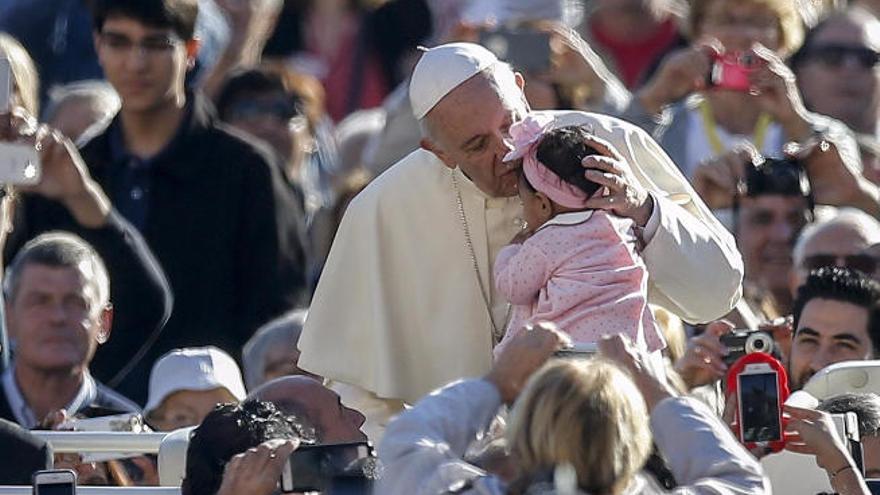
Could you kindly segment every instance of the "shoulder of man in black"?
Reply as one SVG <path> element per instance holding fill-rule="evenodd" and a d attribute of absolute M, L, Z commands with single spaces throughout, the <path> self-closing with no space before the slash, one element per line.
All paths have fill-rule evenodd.
<path fill-rule="evenodd" d="M 0 463 L 0 485 L 30 485 L 32 473 L 36 471 L 51 468 L 53 460 L 52 451 L 48 444 L 14 422 L 0 419 L 0 458 L 7 461 Z"/>

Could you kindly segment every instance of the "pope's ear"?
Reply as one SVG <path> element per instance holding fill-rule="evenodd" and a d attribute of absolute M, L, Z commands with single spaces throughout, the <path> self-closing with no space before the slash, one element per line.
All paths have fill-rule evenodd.
<path fill-rule="evenodd" d="M 517 85 L 521 90 L 524 89 L 525 84 L 524 77 L 520 72 L 514 72 L 515 81 Z"/>
<path fill-rule="evenodd" d="M 419 144 L 421 148 L 434 154 L 448 167 L 452 169 L 456 169 L 456 164 L 449 157 L 438 145 L 428 138 L 422 137 Z"/>

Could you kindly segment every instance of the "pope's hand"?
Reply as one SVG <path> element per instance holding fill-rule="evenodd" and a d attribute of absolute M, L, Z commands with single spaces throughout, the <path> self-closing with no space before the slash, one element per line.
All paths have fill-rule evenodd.
<path fill-rule="evenodd" d="M 504 403 L 512 404 L 531 375 L 545 363 L 554 353 L 570 343 L 569 337 L 559 331 L 552 323 L 542 323 L 528 327 L 509 339 L 485 379 L 496 386 Z"/>
<path fill-rule="evenodd" d="M 626 160 L 606 141 L 596 136 L 590 136 L 585 143 L 595 149 L 599 154 L 585 157 L 582 161 L 582 166 L 586 168 L 585 177 L 605 188 L 605 194 L 596 193 L 585 204 L 586 208 L 608 210 L 619 216 L 632 219 L 638 226 L 645 227 L 653 211 L 654 206 L 652 197 L 639 183 Z"/>

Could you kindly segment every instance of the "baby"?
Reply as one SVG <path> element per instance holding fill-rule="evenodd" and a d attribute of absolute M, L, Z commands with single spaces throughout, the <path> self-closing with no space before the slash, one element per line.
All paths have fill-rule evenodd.
<path fill-rule="evenodd" d="M 518 188 L 528 229 L 499 252 L 494 268 L 494 278 L 497 289 L 514 307 L 503 341 L 496 349 L 496 355 L 509 339 L 527 324 L 543 321 L 553 322 L 576 343 L 595 343 L 604 335 L 625 334 L 636 344 L 651 352 L 665 348 L 665 342 L 647 304 L 647 270 L 637 251 L 632 221 L 601 210 L 592 210 L 585 207 L 586 201 L 600 189 L 599 185 L 585 178 L 582 160 L 585 156 L 601 154 L 588 145 L 590 133 L 583 127 L 571 126 L 554 129 L 553 117 L 545 114 L 532 114 L 509 129 L 516 148 L 505 156 L 505 161 L 522 158 L 522 171 Z"/>

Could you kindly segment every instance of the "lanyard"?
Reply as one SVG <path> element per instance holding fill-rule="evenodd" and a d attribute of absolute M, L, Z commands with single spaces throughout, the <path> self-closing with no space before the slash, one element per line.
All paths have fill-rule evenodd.
<path fill-rule="evenodd" d="M 708 101 L 704 100 L 700 102 L 699 106 L 702 117 L 702 124 L 710 145 L 715 156 L 719 155 L 726 150 L 717 132 L 717 125 L 711 107 Z M 757 149 L 762 152 L 766 135 L 771 119 L 767 113 L 762 112 L 759 116 L 754 129 L 752 138 L 752 142 Z"/>

